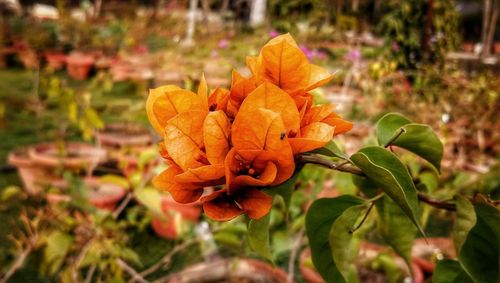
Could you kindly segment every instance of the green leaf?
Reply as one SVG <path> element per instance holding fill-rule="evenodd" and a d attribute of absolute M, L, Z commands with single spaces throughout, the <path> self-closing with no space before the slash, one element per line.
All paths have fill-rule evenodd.
<path fill-rule="evenodd" d="M 435 270 L 432 277 L 432 283 L 473 283 L 472 279 L 471 279 L 463 269 L 458 261 L 454 260 L 446 259 L 438 262 Z"/>
<path fill-rule="evenodd" d="M 461 248 L 465 241 L 470 230 L 475 226 L 477 221 L 475 212 L 474 207 L 470 201 L 466 198 L 457 194 L 456 198 L 456 202 L 457 211 L 452 233 L 452 236 L 457 254 L 461 254 L 460 253 Z"/>
<path fill-rule="evenodd" d="M 370 146 L 362 149 L 353 155 L 351 159 L 355 165 L 359 167 L 367 176 L 370 180 L 383 190 L 390 197 L 394 200 L 417 227 L 422 234 L 424 234 L 418 220 L 418 199 L 416 189 L 412 179 L 407 169 L 397 156 L 381 147 L 375 146 Z"/>
<path fill-rule="evenodd" d="M 366 204 L 353 206 L 348 208 L 336 219 L 331 227 L 329 239 L 330 246 L 334 263 L 346 282 L 347 282 L 352 264 L 356 258 L 358 253 L 358 246 L 352 242 L 354 235 L 351 230 L 356 224 L 356 222 L 362 211 L 366 210 Z"/>
<path fill-rule="evenodd" d="M 252 219 L 250 220 L 248 228 L 248 233 L 249 245 L 251 249 L 261 256 L 272 262 L 272 255 L 270 249 L 269 231 L 270 215 L 272 213 L 268 213 L 267 215 L 258 220 Z"/>
<path fill-rule="evenodd" d="M 384 239 L 398 255 L 400 255 L 407 263 L 409 268 L 411 268 L 411 253 L 416 231 L 415 226 L 398 205 L 389 197 L 386 194 L 384 197 L 376 202 L 376 206 L 379 217 L 378 220 L 378 231 Z"/>
<path fill-rule="evenodd" d="M 405 149 L 421 157 L 431 163 L 439 172 L 443 153 L 443 145 L 430 126 L 421 124 L 412 124 L 403 125 L 404 132 L 396 139 L 391 143 L 394 145 Z"/>
<path fill-rule="evenodd" d="M 331 228 L 336 219 L 347 209 L 351 207 L 363 204 L 363 200 L 353 196 L 348 195 L 344 195 L 336 198 L 324 198 L 314 201 L 307 213 L 306 218 L 306 231 L 309 242 L 313 262 L 317 270 L 326 282 L 330 283 L 345 282 L 344 278 L 335 264 L 329 242 Z"/>
<path fill-rule="evenodd" d="M 285 204 L 286 212 L 287 214 L 290 207 L 291 200 L 293 192 L 294 192 L 295 186 L 297 180 L 300 175 L 300 172 L 301 168 L 298 168 L 294 173 L 294 175 L 289 179 L 285 182 L 277 186 L 269 188 L 264 190 L 264 192 L 271 195 L 272 196 L 279 195 L 283 200 Z"/>
<path fill-rule="evenodd" d="M 59 270 L 63 263 L 64 259 L 70 248 L 74 240 L 72 236 L 64 232 L 60 231 L 54 231 L 48 235 L 46 240 L 47 244 L 44 250 L 44 255 L 43 259 L 42 270 L 49 274 L 54 274 Z"/>
<path fill-rule="evenodd" d="M 427 171 L 425 171 L 419 175 L 420 182 L 425 185 L 427 192 L 431 193 L 435 191 L 438 187 L 438 180 L 437 176 L 433 172 Z"/>
<path fill-rule="evenodd" d="M 111 174 L 107 174 L 99 178 L 100 181 L 104 183 L 108 183 L 116 185 L 121 187 L 127 190 L 130 189 L 130 184 L 127 179 L 121 176 Z"/>
<path fill-rule="evenodd" d="M 146 188 L 142 189 L 133 191 L 136 198 L 139 202 L 145 206 L 157 216 L 161 216 L 163 215 L 162 204 L 161 205 L 162 199 L 162 195 L 158 190 L 151 188 Z"/>
<path fill-rule="evenodd" d="M 479 283 L 485 283 L 500 282 L 499 272 L 500 268 L 500 211 L 495 207 L 491 205 L 479 197 L 474 206 L 477 218 L 476 224 L 469 232 L 465 241 L 462 246 L 460 251 L 459 260 L 465 271 L 470 275 L 474 282 Z"/>
<path fill-rule="evenodd" d="M 332 157 L 336 157 L 342 159 L 347 160 L 349 159 L 347 155 L 343 152 L 333 140 L 331 140 L 328 144 L 321 148 L 311 151 L 313 153 Z"/>
<path fill-rule="evenodd" d="M 411 121 L 402 115 L 397 113 L 389 113 L 385 115 L 380 119 L 379 119 L 376 125 L 376 132 L 379 145 L 383 146 L 389 142 L 394 136 L 398 129 L 405 125 L 412 123 Z"/>

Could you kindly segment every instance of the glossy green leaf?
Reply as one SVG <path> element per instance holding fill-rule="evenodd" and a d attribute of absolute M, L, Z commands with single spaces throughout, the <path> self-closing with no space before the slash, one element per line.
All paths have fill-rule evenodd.
<path fill-rule="evenodd" d="M 251 219 L 249 223 L 248 229 L 248 233 L 249 245 L 253 251 L 255 251 L 259 255 L 271 261 L 272 261 L 272 255 L 270 249 L 269 231 L 270 215 L 272 213 L 268 213 L 265 217 L 257 220 Z"/>
<path fill-rule="evenodd" d="M 421 124 L 412 124 L 403 125 L 404 132 L 392 142 L 392 144 L 410 151 L 426 160 L 434 166 L 439 172 L 442 157 L 443 155 L 443 145 L 430 126 Z"/>
<path fill-rule="evenodd" d="M 389 197 L 386 194 L 384 197 L 376 202 L 376 206 L 379 218 L 378 219 L 378 231 L 388 245 L 390 245 L 393 250 L 404 259 L 411 269 L 411 253 L 416 231 L 415 226 L 398 205 Z"/>
<path fill-rule="evenodd" d="M 420 182 L 424 185 L 427 192 L 431 193 L 435 191 L 438 187 L 438 177 L 434 173 L 429 171 L 425 171 L 419 175 Z"/>
<path fill-rule="evenodd" d="M 353 155 L 351 159 L 355 165 L 359 167 L 367 176 L 370 180 L 383 190 L 390 197 L 394 200 L 417 227 L 422 234 L 424 234 L 418 220 L 418 199 L 416 189 L 412 179 L 407 169 L 397 156 L 381 147 L 375 146 L 370 146 L 362 149 Z"/>
<path fill-rule="evenodd" d="M 321 148 L 312 151 L 312 153 L 314 153 L 327 156 L 340 158 L 346 160 L 350 159 L 347 156 L 332 139 L 328 144 Z"/>
<path fill-rule="evenodd" d="M 389 113 L 385 115 L 380 119 L 379 119 L 376 125 L 376 132 L 379 145 L 383 146 L 387 144 L 394 136 L 397 130 L 403 126 L 412 123 L 409 119 L 398 113 Z"/>
<path fill-rule="evenodd" d="M 334 263 L 346 282 L 349 276 L 349 272 L 352 264 L 357 256 L 358 252 L 358 246 L 352 243 L 354 233 L 351 233 L 351 229 L 355 227 L 357 219 L 366 208 L 366 204 L 353 206 L 348 208 L 336 219 L 331 227 L 329 239 L 330 246 Z"/>
<path fill-rule="evenodd" d="M 500 211 L 495 207 L 491 205 L 484 200 L 478 197 L 474 206 L 477 218 L 476 224 L 469 232 L 465 241 L 462 246 L 460 251 L 459 260 L 464 269 L 470 276 L 474 282 L 483 283 L 500 282 L 499 269 L 500 271 Z"/>
<path fill-rule="evenodd" d="M 326 282 L 330 283 L 345 282 L 344 278 L 335 264 L 333 258 L 329 240 L 331 228 L 336 219 L 347 209 L 351 207 L 363 204 L 363 200 L 353 196 L 348 195 L 344 195 L 336 198 L 324 198 L 314 201 L 307 213 L 306 218 L 306 232 L 309 242 L 313 262 L 318 272 Z"/>
<path fill-rule="evenodd" d="M 472 228 L 476 225 L 476 215 L 474 207 L 470 201 L 466 198 L 457 194 L 456 198 L 456 202 L 457 211 L 452 233 L 452 236 L 457 254 L 460 254 L 460 250 L 466 239 L 468 234 Z"/>
<path fill-rule="evenodd" d="M 454 260 L 446 259 L 438 262 L 435 270 L 432 277 L 432 283 L 473 283 L 472 279 L 471 279 L 463 269 L 458 261 Z"/>

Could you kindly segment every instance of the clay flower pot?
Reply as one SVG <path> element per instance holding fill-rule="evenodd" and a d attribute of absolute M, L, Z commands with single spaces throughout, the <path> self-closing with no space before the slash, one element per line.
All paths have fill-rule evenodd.
<path fill-rule="evenodd" d="M 201 212 L 201 206 L 199 203 L 187 204 L 176 203 L 170 196 L 163 198 L 161 203 L 163 214 L 161 217 L 157 216 L 154 217 L 151 224 L 154 231 L 161 237 L 168 239 L 177 239 L 180 235 L 182 231 L 179 231 L 183 224 L 194 223 L 198 222 Z"/>
<path fill-rule="evenodd" d="M 104 210 L 113 211 L 115 208 L 117 203 L 124 197 L 126 193 L 126 189 L 116 184 L 103 181 L 101 179 L 94 177 L 84 178 L 84 183 L 89 189 L 86 195 L 90 203 L 96 207 Z M 48 193 L 46 197 L 48 202 L 54 204 L 66 201 L 70 201 L 71 197 L 67 195 L 59 193 Z M 67 189 L 68 183 L 64 180 L 56 182 L 53 185 L 62 189 Z"/>
<path fill-rule="evenodd" d="M 106 150 L 88 144 L 71 142 L 64 145 L 64 155 L 61 155 L 60 149 L 58 148 L 56 144 L 50 143 L 46 143 L 38 144 L 29 148 L 28 152 L 31 159 L 35 165 L 51 168 L 63 167 L 66 169 L 71 169 L 75 170 L 80 169 L 86 169 L 99 163 L 105 160 L 106 156 Z"/>
<path fill-rule="evenodd" d="M 37 182 L 41 174 L 41 170 L 34 164 L 29 156 L 27 148 L 19 148 L 9 153 L 8 158 L 8 163 L 11 165 L 16 167 L 19 175 L 26 191 L 29 194 L 35 195 L 41 192 L 43 188 L 41 184 Z"/>
<path fill-rule="evenodd" d="M 63 68 L 66 61 L 66 56 L 64 53 L 60 52 L 46 52 L 44 55 L 47 63 L 51 68 L 55 70 L 59 70 Z"/>
<path fill-rule="evenodd" d="M 80 80 L 85 80 L 88 76 L 91 68 L 95 62 L 94 57 L 90 55 L 78 52 L 73 52 L 68 56 L 66 60 L 68 73 L 73 79 Z"/>
<path fill-rule="evenodd" d="M 97 132 L 96 137 L 98 143 L 105 147 L 113 147 L 117 148 L 135 146 L 142 146 L 152 144 L 153 139 L 151 134 L 148 129 L 139 124 L 133 123 L 112 123 L 106 125 L 104 129 Z"/>
<path fill-rule="evenodd" d="M 221 259 L 209 261 L 192 265 L 181 271 L 171 276 L 166 282 L 171 283 L 197 283 L 220 282 L 251 282 L 256 283 L 260 282 L 279 283 L 283 283 L 287 282 L 287 274 L 281 269 L 274 267 L 267 263 L 255 259 L 237 258 L 232 259 Z"/>

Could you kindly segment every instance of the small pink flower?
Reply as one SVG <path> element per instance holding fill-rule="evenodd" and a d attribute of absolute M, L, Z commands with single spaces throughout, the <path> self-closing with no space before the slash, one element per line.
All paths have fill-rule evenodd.
<path fill-rule="evenodd" d="M 230 43 L 229 40 L 225 39 L 221 39 L 218 44 L 218 47 L 222 49 L 224 49 L 228 48 Z"/>
<path fill-rule="evenodd" d="M 272 30 L 267 34 L 272 38 L 279 36 L 280 34 L 279 32 L 273 29 L 274 30 Z"/>
<path fill-rule="evenodd" d="M 357 49 L 353 49 L 346 54 L 344 58 L 347 60 L 352 62 L 357 61 L 361 58 L 361 52 Z"/>

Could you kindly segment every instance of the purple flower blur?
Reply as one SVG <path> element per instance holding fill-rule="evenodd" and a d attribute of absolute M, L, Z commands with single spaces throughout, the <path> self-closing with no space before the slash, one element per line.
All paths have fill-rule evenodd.
<path fill-rule="evenodd" d="M 228 48 L 230 43 L 229 40 L 225 39 L 221 39 L 218 44 L 218 47 L 222 49 L 224 49 Z"/>
<path fill-rule="evenodd" d="M 269 31 L 268 35 L 272 38 L 279 36 L 280 34 L 279 32 L 273 29 L 274 30 Z"/>
<path fill-rule="evenodd" d="M 302 51 L 306 56 L 306 57 L 310 60 L 318 59 L 323 60 L 327 58 L 327 54 L 322 51 L 315 49 L 311 49 L 303 45 L 302 45 L 300 46 L 299 46 Z"/>
<path fill-rule="evenodd" d="M 355 49 L 351 50 L 343 57 L 347 60 L 352 62 L 359 61 L 360 58 L 361 60 L 361 53 L 358 49 Z"/>

